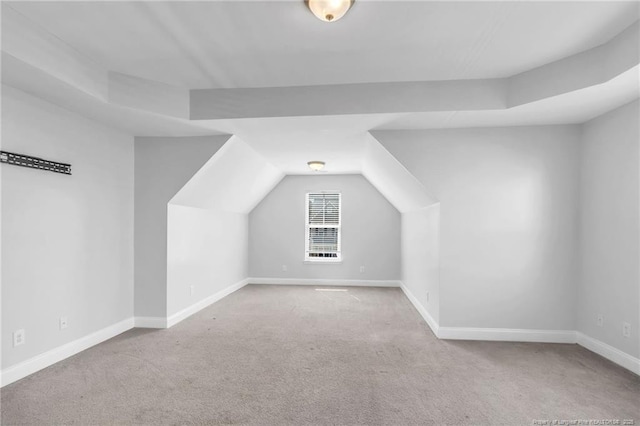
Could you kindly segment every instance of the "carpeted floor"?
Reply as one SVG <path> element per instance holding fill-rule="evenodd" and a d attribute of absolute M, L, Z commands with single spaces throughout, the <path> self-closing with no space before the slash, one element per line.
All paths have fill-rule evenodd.
<path fill-rule="evenodd" d="M 2 424 L 253 424 L 257 425 L 354 424 L 422 425 L 429 424 L 534 424 L 534 420 L 633 420 L 640 425 L 640 377 L 576 345 L 450 341 L 437 340 L 399 288 L 348 288 L 344 291 L 316 291 L 314 287 L 249 285 L 168 330 L 132 330 L 2 389 L 1 396 Z"/>

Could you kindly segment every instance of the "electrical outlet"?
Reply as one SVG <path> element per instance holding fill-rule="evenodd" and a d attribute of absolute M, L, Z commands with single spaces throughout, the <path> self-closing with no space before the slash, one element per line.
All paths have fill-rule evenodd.
<path fill-rule="evenodd" d="M 598 314 L 597 317 L 597 323 L 596 321 L 597 326 L 602 327 L 603 327 L 604 319 L 603 314 Z"/>
<path fill-rule="evenodd" d="M 195 292 L 195 287 L 196 286 L 192 285 L 190 287 L 190 295 L 193 296 Z"/>
<path fill-rule="evenodd" d="M 429 299 L 430 295 L 428 291 L 426 294 L 426 301 L 429 302 Z"/>
<path fill-rule="evenodd" d="M 13 346 L 16 347 L 21 345 L 25 343 L 26 339 L 25 331 L 24 329 L 20 329 L 13 332 Z"/>
<path fill-rule="evenodd" d="M 287 272 L 288 268 L 287 270 L 287 265 L 282 265 L 282 270 L 283 272 Z"/>
<path fill-rule="evenodd" d="M 622 324 L 622 335 L 627 338 L 629 338 L 631 335 L 631 327 L 630 323 L 624 322 Z"/>
<path fill-rule="evenodd" d="M 360 273 L 364 273 L 365 271 L 365 266 L 360 266 Z"/>
<path fill-rule="evenodd" d="M 62 317 L 60 317 L 59 322 L 59 326 L 60 330 L 66 329 L 68 326 L 68 321 L 66 316 Z"/>

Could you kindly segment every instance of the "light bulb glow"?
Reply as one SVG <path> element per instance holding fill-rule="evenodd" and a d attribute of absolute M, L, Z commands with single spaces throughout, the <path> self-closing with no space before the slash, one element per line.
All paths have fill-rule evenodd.
<path fill-rule="evenodd" d="M 323 169 L 325 165 L 326 164 L 322 161 L 310 161 L 307 163 L 310 169 L 314 171 L 319 171 Z"/>
<path fill-rule="evenodd" d="M 353 4 L 354 0 L 307 0 L 306 2 L 309 8 L 314 15 L 321 20 L 327 22 L 333 22 L 338 20 L 343 17 Z"/>

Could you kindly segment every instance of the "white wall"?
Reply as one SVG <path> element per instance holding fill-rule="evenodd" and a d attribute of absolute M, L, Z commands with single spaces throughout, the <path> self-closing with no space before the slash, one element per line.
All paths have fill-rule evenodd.
<path fill-rule="evenodd" d="M 424 308 L 437 325 L 440 319 L 440 243 L 439 239 L 440 219 L 440 204 L 435 204 L 426 208 L 402 213 L 401 256 L 402 254 L 401 271 L 402 283 Z"/>
<path fill-rule="evenodd" d="M 437 203 L 437 199 L 430 194 L 423 184 L 416 179 L 404 166 L 368 132 L 366 140 L 365 150 L 362 160 L 362 175 L 401 213 L 422 209 Z"/>
<path fill-rule="evenodd" d="M 380 280 L 398 280 L 400 276 L 400 214 L 362 175 L 333 175 L 315 176 L 291 175 L 285 177 L 255 208 L 249 215 L 249 273 L 251 277 L 270 278 Z M 305 195 L 308 191 L 335 190 L 342 192 L 342 263 L 321 264 L 304 262 L 305 244 Z M 282 271 L 282 265 L 287 265 L 287 272 Z M 360 266 L 365 266 L 365 273 L 360 272 Z"/>
<path fill-rule="evenodd" d="M 586 335 L 608 344 L 637 358 L 640 354 L 640 311 L 639 234 L 640 230 L 639 183 L 639 102 L 635 101 L 589 122 L 583 126 L 581 169 L 580 224 L 581 252 L 579 299 L 577 314 L 577 329 Z M 621 331 L 623 321 L 631 324 L 631 338 L 624 338 Z M 603 327 L 596 326 L 597 314 L 604 315 Z"/>
<path fill-rule="evenodd" d="M 167 294 L 167 309 L 170 316 L 248 277 L 248 215 L 239 213 L 175 205 L 170 204 L 168 214 Z M 193 285 L 193 294 L 190 293 Z"/>
<path fill-rule="evenodd" d="M 133 316 L 133 138 L 117 132 L 7 86 L 2 86 L 2 149 L 72 164 L 72 176 L 1 164 L 2 181 L 2 369 L 129 318 Z M 26 343 L 18 347 L 12 347 L 12 332 L 22 328 L 26 330 Z M 59 330 L 59 319 L 62 315 L 68 317 L 68 329 Z"/>
<path fill-rule="evenodd" d="M 167 312 L 169 324 L 175 323 L 243 284 L 248 276 L 248 213 L 278 184 L 284 174 L 237 136 L 232 136 L 193 176 L 169 202 L 167 268 Z"/>
<path fill-rule="evenodd" d="M 579 146 L 580 130 L 578 126 L 536 127 L 374 132 L 374 136 L 440 201 L 440 325 L 450 327 L 504 328 L 550 330 L 574 330 L 577 259 L 577 206 Z"/>
<path fill-rule="evenodd" d="M 166 317 L 167 313 L 167 203 L 212 156 L 228 140 L 229 136 L 210 136 L 208 137 L 139 137 L 135 139 L 135 315 L 139 317 Z"/>
<path fill-rule="evenodd" d="M 237 136 L 231 136 L 224 145 L 180 190 L 170 201 L 173 204 L 248 214 L 278 183 L 285 176 L 282 172 Z"/>

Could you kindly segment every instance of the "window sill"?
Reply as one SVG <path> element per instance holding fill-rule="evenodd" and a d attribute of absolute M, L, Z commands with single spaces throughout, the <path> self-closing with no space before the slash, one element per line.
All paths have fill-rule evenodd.
<path fill-rule="evenodd" d="M 330 260 L 326 259 L 320 260 L 308 260 L 306 259 L 302 262 L 305 264 L 341 264 L 342 262 L 342 260 Z"/>

